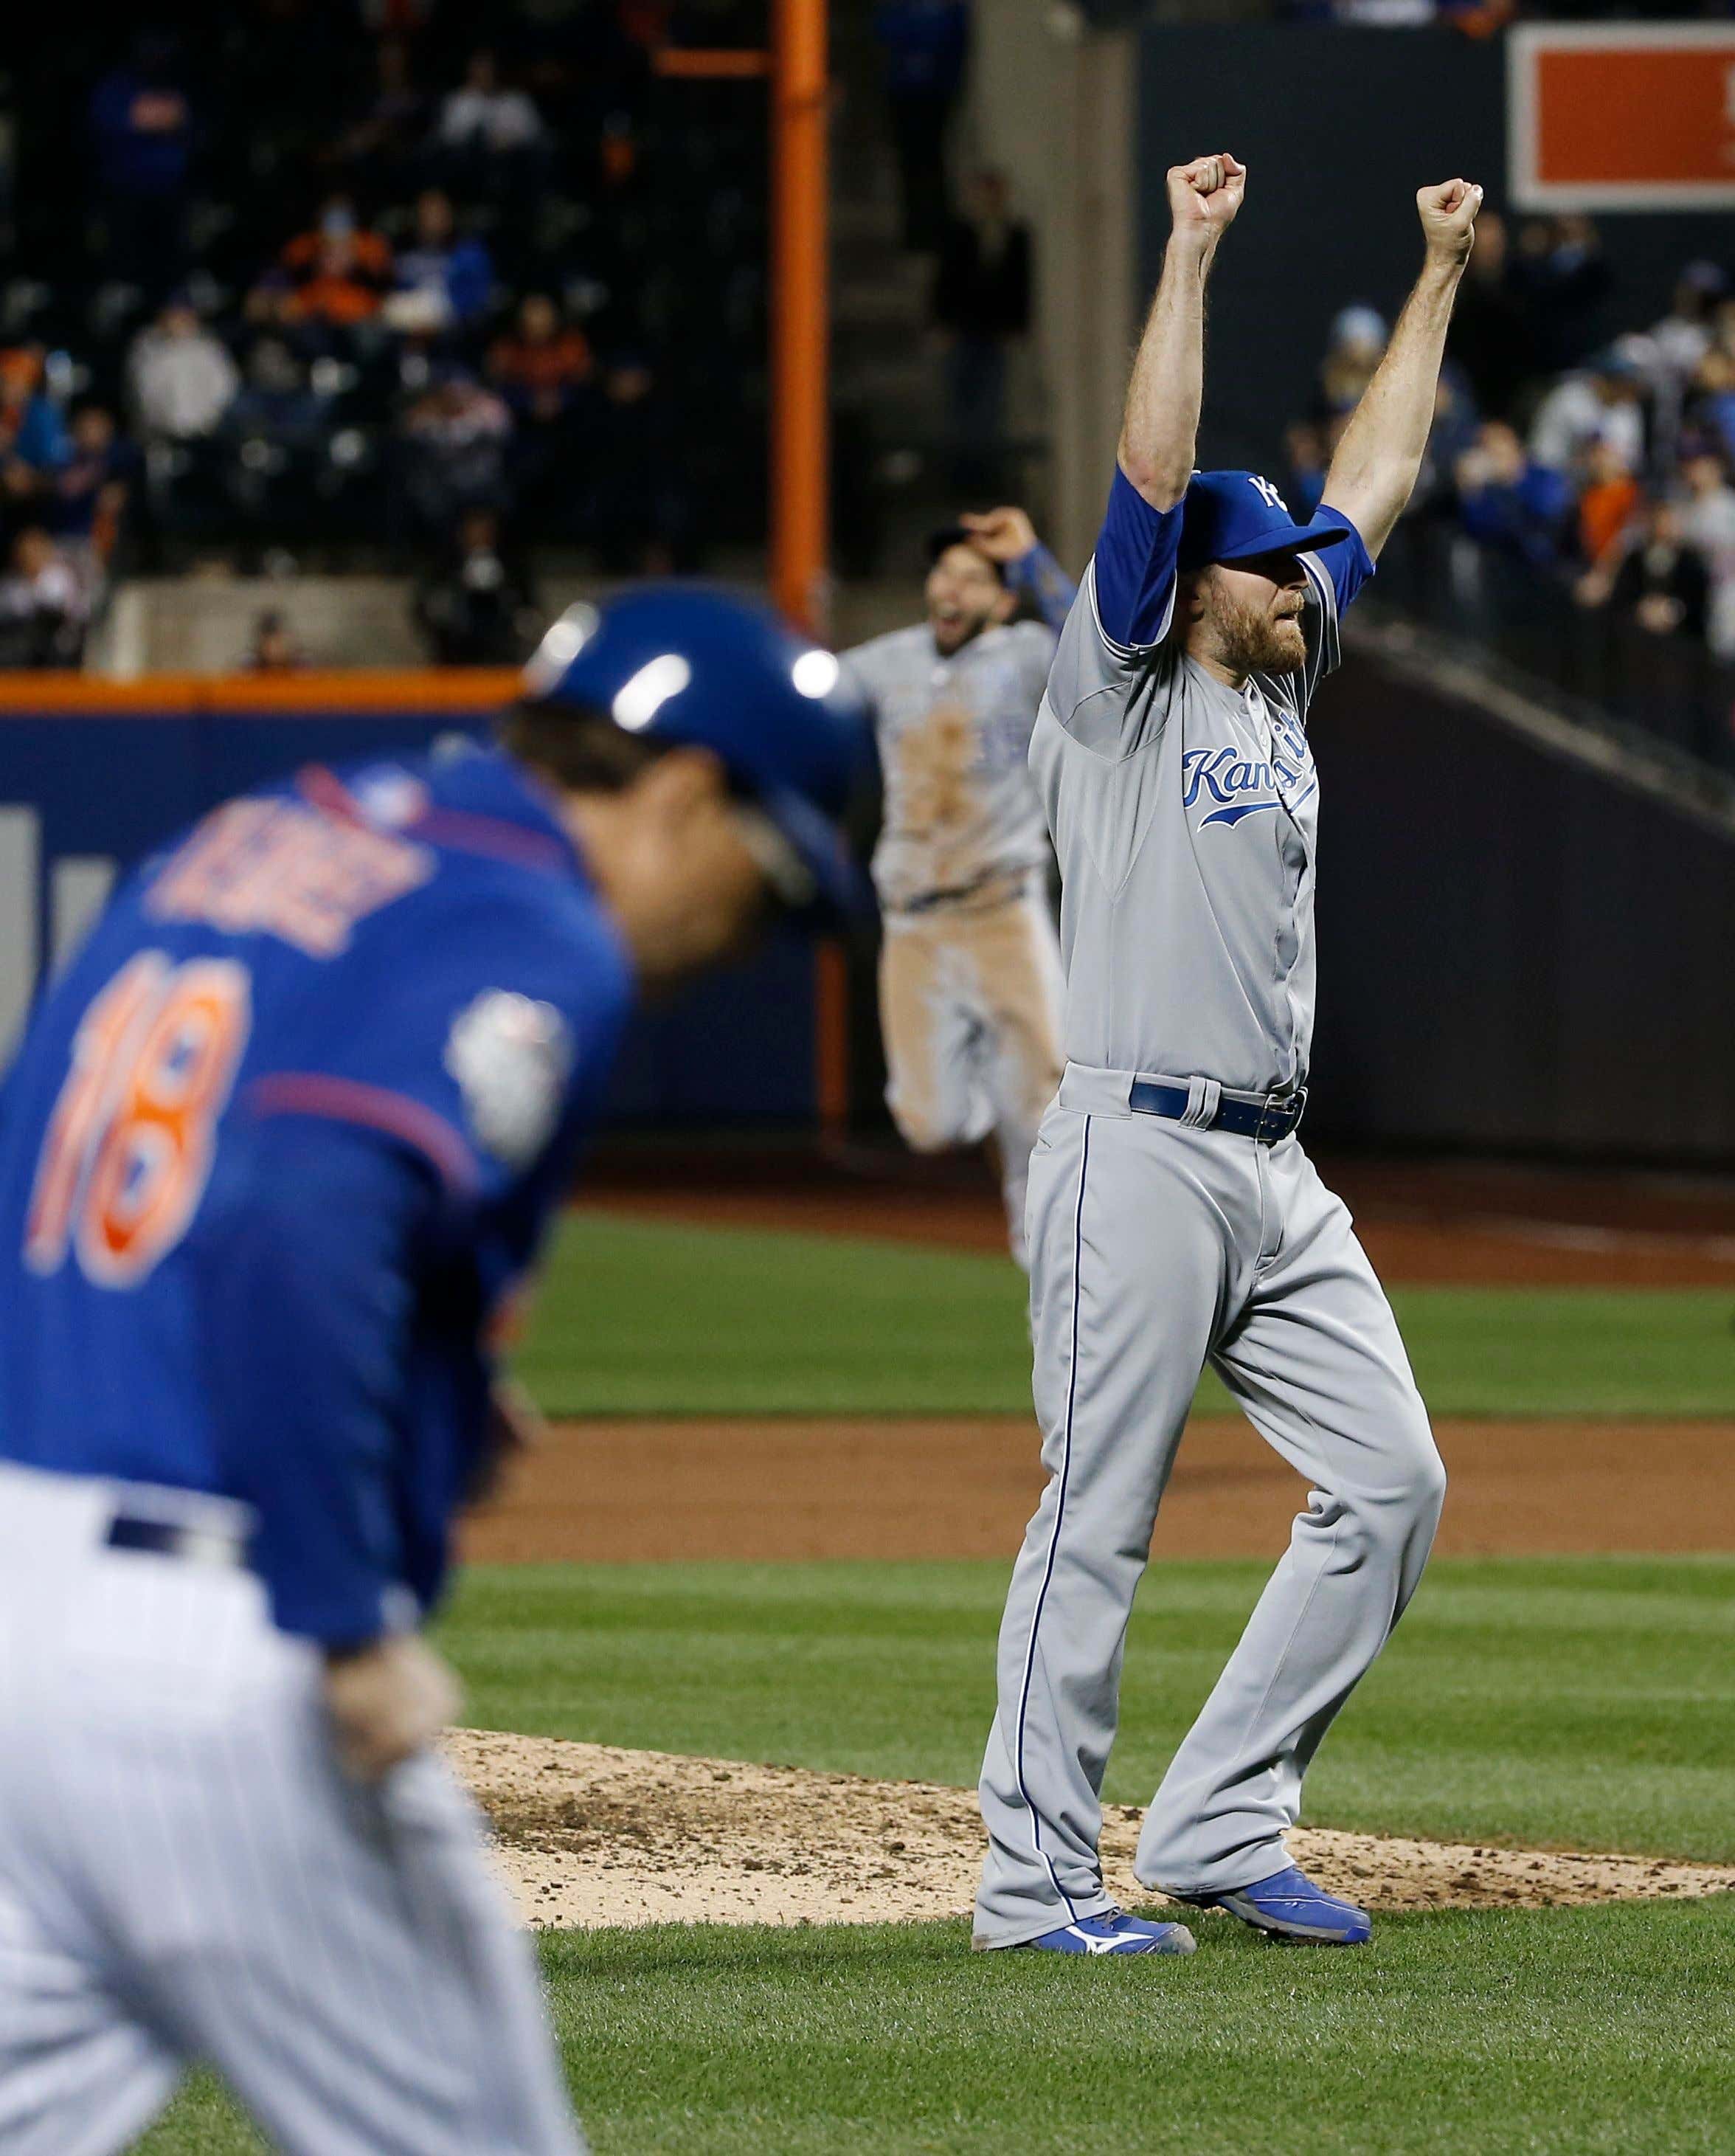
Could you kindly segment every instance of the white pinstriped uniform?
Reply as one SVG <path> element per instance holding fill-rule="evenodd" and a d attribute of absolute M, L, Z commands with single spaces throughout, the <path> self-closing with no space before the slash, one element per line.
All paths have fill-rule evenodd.
<path fill-rule="evenodd" d="M 228 1566 L 105 1546 L 117 1485 L 0 1467 L 0 2147 L 7 2156 L 100 2156 L 126 2146 L 161 2107 L 190 2062 L 212 2063 L 276 2146 L 291 2156 L 582 2156 L 547 2030 L 533 1958 L 482 1858 L 475 1812 L 441 1760 L 428 1753 L 405 1763 L 375 1792 L 351 1783 L 338 1768 L 324 1721 L 318 1649 L 273 1627 L 256 1578 Z M 133 1489 L 123 1492 L 126 1511 L 230 1528 L 236 1509 L 209 1499 Z"/>

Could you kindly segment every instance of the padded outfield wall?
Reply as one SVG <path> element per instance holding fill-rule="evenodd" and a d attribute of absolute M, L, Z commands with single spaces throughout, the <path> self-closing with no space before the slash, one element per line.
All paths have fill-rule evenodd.
<path fill-rule="evenodd" d="M 423 749 L 443 736 L 480 734 L 516 690 L 516 674 L 455 670 L 220 677 L 163 676 L 121 685 L 67 675 L 15 676 L 0 682 L 0 1060 L 8 1055 L 22 1019 L 55 962 L 75 945 L 116 879 L 172 834 L 223 798 L 310 763 L 341 764 Z M 634 1021 L 610 1101 L 613 1118 L 630 1124 L 808 1123 L 814 1115 L 813 967 L 799 940 L 780 934 L 747 964 L 709 979 Z"/>

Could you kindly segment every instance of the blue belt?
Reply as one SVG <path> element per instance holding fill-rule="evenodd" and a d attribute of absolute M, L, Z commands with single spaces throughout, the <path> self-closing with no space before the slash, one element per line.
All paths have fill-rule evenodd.
<path fill-rule="evenodd" d="M 1193 1127 L 1223 1131 L 1250 1138 L 1270 1147 L 1292 1135 L 1304 1112 L 1307 1096 L 1305 1086 L 1286 1096 L 1268 1096 L 1258 1100 L 1222 1096 L 1213 1117 Z M 1179 1121 L 1188 1116 L 1192 1096 L 1188 1087 L 1136 1078 L 1129 1091 L 1129 1107 L 1134 1111 Z"/>
<path fill-rule="evenodd" d="M 119 1513 L 111 1521 L 103 1538 L 109 1548 L 149 1553 L 239 1569 L 246 1567 L 246 1546 L 239 1537 L 222 1527 L 204 1527 Z"/>

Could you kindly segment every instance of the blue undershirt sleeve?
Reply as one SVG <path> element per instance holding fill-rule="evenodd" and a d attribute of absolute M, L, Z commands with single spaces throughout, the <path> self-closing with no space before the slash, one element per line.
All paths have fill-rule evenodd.
<path fill-rule="evenodd" d="M 1118 646 L 1141 649 L 1160 642 L 1167 631 L 1172 612 L 1183 517 L 1182 506 L 1160 511 L 1147 502 L 1117 465 L 1092 562 L 1097 620 L 1106 639 Z"/>
<path fill-rule="evenodd" d="M 1317 551 L 1314 558 L 1326 569 L 1335 593 L 1340 619 L 1365 583 L 1374 574 L 1374 565 L 1366 547 L 1347 517 L 1323 503 L 1318 514 L 1350 526 L 1350 536 Z"/>
<path fill-rule="evenodd" d="M 1006 565 L 1006 582 L 1012 590 L 1029 599 L 1048 627 L 1059 633 L 1076 598 L 1076 588 L 1054 555 L 1039 542 L 1025 554 Z"/>

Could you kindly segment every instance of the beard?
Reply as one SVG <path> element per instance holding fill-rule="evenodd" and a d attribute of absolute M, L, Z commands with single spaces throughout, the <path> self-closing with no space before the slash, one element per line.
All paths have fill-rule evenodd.
<path fill-rule="evenodd" d="M 1274 614 L 1268 607 L 1237 599 L 1219 580 L 1214 579 L 1209 620 L 1220 663 L 1243 676 L 1259 672 L 1279 675 L 1299 669 L 1306 660 L 1306 638 L 1299 619 Z"/>
<path fill-rule="evenodd" d="M 985 630 L 995 619 L 992 612 L 967 613 L 944 623 L 931 616 L 931 626 L 937 649 L 942 657 L 950 657 Z"/>

